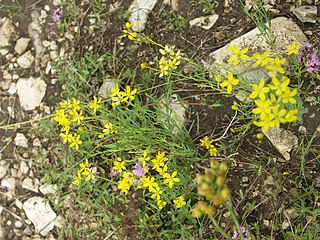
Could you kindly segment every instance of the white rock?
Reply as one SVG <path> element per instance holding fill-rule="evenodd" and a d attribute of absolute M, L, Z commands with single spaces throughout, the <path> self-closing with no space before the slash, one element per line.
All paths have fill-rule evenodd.
<path fill-rule="evenodd" d="M 14 225 L 15 225 L 16 228 L 21 228 L 23 226 L 22 222 L 18 221 L 16 221 Z"/>
<path fill-rule="evenodd" d="M 11 177 L 6 178 L 2 179 L 1 184 L 2 187 L 8 188 L 8 189 L 13 191 L 15 190 L 15 186 L 16 182 L 15 178 Z"/>
<path fill-rule="evenodd" d="M 15 205 L 20 209 L 22 209 L 23 205 L 23 204 L 20 200 L 16 199 L 15 201 Z"/>
<path fill-rule="evenodd" d="M 15 138 L 14 141 L 15 145 L 20 147 L 24 147 L 27 148 L 28 146 L 28 141 L 24 134 L 20 133 L 17 133 Z"/>
<path fill-rule="evenodd" d="M 39 197 L 33 197 L 24 202 L 23 207 L 24 210 L 28 219 L 34 224 L 35 228 L 35 230 L 41 234 L 42 236 L 46 236 L 54 227 L 54 222 L 57 216 L 55 212 L 52 210 L 51 206 L 47 203 L 46 199 Z"/>
<path fill-rule="evenodd" d="M 189 22 L 190 26 L 198 26 L 206 30 L 208 30 L 215 24 L 219 17 L 217 14 L 213 14 L 213 15 L 199 17 L 194 19 L 190 21 Z"/>
<path fill-rule="evenodd" d="M 17 92 L 16 83 L 12 82 L 8 90 L 9 94 L 13 95 L 14 94 Z"/>
<path fill-rule="evenodd" d="M 25 69 L 30 68 L 33 62 L 34 62 L 34 58 L 31 52 L 29 51 L 20 56 L 17 60 L 18 65 L 23 68 Z"/>
<path fill-rule="evenodd" d="M 4 164 L 6 165 L 0 165 L 0 179 L 4 178 L 6 176 L 9 166 L 9 164 Z"/>
<path fill-rule="evenodd" d="M 58 6 L 61 5 L 61 0 L 53 0 L 53 4 L 54 6 Z"/>
<path fill-rule="evenodd" d="M 116 82 L 113 80 L 109 80 L 109 79 L 103 83 L 100 88 L 98 92 L 99 95 L 103 98 L 109 98 L 111 93 L 112 87 L 113 89 L 116 85 Z"/>
<path fill-rule="evenodd" d="M 17 83 L 17 91 L 19 98 L 20 104 L 24 110 L 33 110 L 40 105 L 41 102 L 45 94 L 47 85 L 42 79 L 30 77 L 29 79 L 20 78 Z"/>
<path fill-rule="evenodd" d="M 30 178 L 27 178 L 23 180 L 22 184 L 22 188 L 35 192 L 39 193 L 39 180 L 35 179 L 34 180 Z"/>
<path fill-rule="evenodd" d="M 0 31 L 0 48 L 9 46 L 11 45 L 10 42 L 13 38 L 16 31 L 15 32 L 15 27 L 13 24 L 12 20 L 8 18 L 7 17 L 2 25 L 1 24 Z"/>
<path fill-rule="evenodd" d="M 41 145 L 41 140 L 40 142 L 39 138 L 35 138 L 33 141 L 33 146 L 36 147 L 40 147 Z"/>
<path fill-rule="evenodd" d="M 44 185 L 41 185 L 39 189 L 41 193 L 45 194 L 43 195 L 51 194 L 55 194 L 57 190 L 57 185 L 46 184 L 42 184 Z"/>
<path fill-rule="evenodd" d="M 270 127 L 268 131 L 267 132 L 263 132 L 265 135 L 276 149 L 281 153 L 285 160 L 289 160 L 290 158 L 290 151 L 295 147 L 298 145 L 298 137 L 289 131 L 284 129 L 274 127 Z"/>
<path fill-rule="evenodd" d="M 21 161 L 20 165 L 20 169 L 21 173 L 26 174 L 27 174 L 28 170 L 29 172 L 29 167 L 25 161 Z"/>
<path fill-rule="evenodd" d="M 317 17 L 317 6 L 301 6 L 293 10 L 294 15 L 302 22 L 316 23 Z"/>
<path fill-rule="evenodd" d="M 8 54 L 9 53 L 9 49 L 5 48 L 4 49 L 0 49 L 0 55 L 3 55 L 4 56 Z"/>
<path fill-rule="evenodd" d="M 48 13 L 50 10 L 50 6 L 49 5 L 45 5 L 44 7 L 44 11 L 45 9 Z"/>
<path fill-rule="evenodd" d="M 30 38 L 19 38 L 17 42 L 14 49 L 18 54 L 20 54 L 24 53 L 27 48 L 30 41 Z"/>
<path fill-rule="evenodd" d="M 136 32 L 140 32 L 144 30 L 147 20 L 149 14 L 157 3 L 157 0 L 134 0 L 132 4 L 130 6 L 128 10 L 131 14 L 128 20 L 128 21 L 132 23 L 132 30 Z"/>
<path fill-rule="evenodd" d="M 187 121 L 186 116 L 186 109 L 188 106 L 182 102 L 180 102 L 177 95 L 173 94 L 171 98 L 167 100 L 164 100 L 164 99 L 160 101 L 160 111 L 161 111 L 163 115 L 161 117 L 164 122 L 168 123 L 168 127 L 174 124 L 173 130 L 172 130 L 174 134 L 177 134 Z"/>

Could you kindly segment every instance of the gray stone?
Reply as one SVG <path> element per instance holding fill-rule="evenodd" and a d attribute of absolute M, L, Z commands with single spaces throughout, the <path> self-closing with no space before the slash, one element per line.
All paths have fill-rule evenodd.
<path fill-rule="evenodd" d="M 6 165 L 0 165 L 0 179 L 4 178 L 6 176 L 9 166 L 9 164 L 4 164 Z"/>
<path fill-rule="evenodd" d="M 12 81 L 8 90 L 9 94 L 13 95 L 14 94 L 17 92 L 16 83 L 13 82 Z"/>
<path fill-rule="evenodd" d="M 21 107 L 25 110 L 33 110 L 40 105 L 41 102 L 45 94 L 47 85 L 42 79 L 30 77 L 29 79 L 21 78 L 18 80 L 17 85 L 17 92 L 18 94 Z"/>
<path fill-rule="evenodd" d="M 39 191 L 45 195 L 50 194 L 55 194 L 57 190 L 57 185 L 46 184 L 42 184 L 44 185 L 41 185 L 39 189 L 41 190 Z"/>
<path fill-rule="evenodd" d="M 316 23 L 317 17 L 317 7 L 315 6 L 301 6 L 293 10 L 294 15 L 302 22 L 306 23 L 307 22 L 312 23 Z"/>
<path fill-rule="evenodd" d="M 209 30 L 215 24 L 219 17 L 217 14 L 213 14 L 213 15 L 199 17 L 189 21 L 190 26 L 198 26 L 206 30 Z"/>
<path fill-rule="evenodd" d="M 105 99 L 110 97 L 111 92 L 112 88 L 114 88 L 116 86 L 116 82 L 112 80 L 108 80 L 104 82 L 101 86 L 98 92 L 98 93 L 102 98 L 106 98 Z"/>
<path fill-rule="evenodd" d="M 9 177 L 7 178 L 2 179 L 1 184 L 1 186 L 13 191 L 15 190 L 15 186 L 16 182 L 15 178 Z"/>
<path fill-rule="evenodd" d="M 46 199 L 39 197 L 33 197 L 24 202 L 23 207 L 24 210 L 28 219 L 34 224 L 35 228 L 35 230 L 41 234 L 42 236 L 46 236 L 54 227 L 54 222 L 57 216 L 56 214 L 46 200 Z"/>
<path fill-rule="evenodd" d="M 17 60 L 18 65 L 23 68 L 26 69 L 30 68 L 33 62 L 34 62 L 34 58 L 30 51 L 27 52 L 20 56 Z"/>
<path fill-rule="evenodd" d="M 155 6 L 157 2 L 157 0 L 134 0 L 130 6 L 128 10 L 131 14 L 128 20 L 130 22 L 134 25 L 131 27 L 133 31 L 138 32 L 142 32 L 145 28 L 145 27 L 147 20 L 149 14 Z"/>
<path fill-rule="evenodd" d="M 38 193 L 39 191 L 39 181 L 40 180 L 36 179 L 27 178 L 23 180 L 22 184 L 22 188 Z"/>
<path fill-rule="evenodd" d="M 274 127 L 270 127 L 268 131 L 267 132 L 263 132 L 265 135 L 276 149 L 281 153 L 285 160 L 289 160 L 290 158 L 290 151 L 295 147 L 298 145 L 298 137 L 289 131 L 281 128 Z"/>
<path fill-rule="evenodd" d="M 20 133 L 17 133 L 15 138 L 14 141 L 15 145 L 20 147 L 24 147 L 27 148 L 28 146 L 28 141 L 26 137 L 25 138 L 24 134 Z"/>
<path fill-rule="evenodd" d="M 11 19 L 7 18 L 6 17 L 3 23 L 0 28 L 0 48 L 9 46 L 11 45 L 10 43 L 14 36 L 16 31 L 15 28 L 15 27 Z"/>
<path fill-rule="evenodd" d="M 20 170 L 22 174 L 27 174 L 28 170 L 29 172 L 29 167 L 25 161 L 21 161 L 20 166 Z"/>
<path fill-rule="evenodd" d="M 24 53 L 27 48 L 30 41 L 30 38 L 21 38 L 19 39 L 18 39 L 14 49 L 18 54 L 20 54 Z"/>

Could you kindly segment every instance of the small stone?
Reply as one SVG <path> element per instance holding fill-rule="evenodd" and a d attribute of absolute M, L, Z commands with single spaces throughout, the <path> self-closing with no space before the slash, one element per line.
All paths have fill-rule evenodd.
<path fill-rule="evenodd" d="M 38 193 L 39 191 L 39 180 L 35 179 L 34 180 L 30 178 L 27 178 L 23 180 L 22 184 L 22 188 Z"/>
<path fill-rule="evenodd" d="M 108 79 L 108 80 L 103 83 L 100 88 L 98 92 L 98 93 L 102 98 L 106 98 L 105 99 L 110 97 L 111 92 L 112 88 L 114 88 L 116 86 L 116 82 Z"/>
<path fill-rule="evenodd" d="M 41 140 L 40 142 L 39 138 L 35 138 L 33 141 L 33 146 L 36 147 L 41 147 Z"/>
<path fill-rule="evenodd" d="M 42 184 L 44 185 L 41 185 L 39 189 L 41 190 L 39 191 L 45 195 L 50 194 L 55 194 L 57 190 L 57 185 L 46 184 Z"/>
<path fill-rule="evenodd" d="M 45 10 L 41 10 L 40 13 L 40 18 L 45 19 L 46 19 L 48 15 L 46 11 Z"/>
<path fill-rule="evenodd" d="M 12 168 L 10 169 L 11 175 L 12 177 L 17 178 L 19 177 L 19 173 L 17 169 Z"/>
<path fill-rule="evenodd" d="M 14 225 L 15 225 L 16 228 L 21 228 L 23 226 L 22 222 L 18 221 L 16 221 Z"/>
<path fill-rule="evenodd" d="M 15 185 L 16 183 L 15 178 L 11 177 L 6 178 L 2 179 L 1 184 L 1 186 L 9 189 L 10 190 L 14 191 L 15 189 Z"/>
<path fill-rule="evenodd" d="M 8 90 L 9 94 L 13 95 L 14 94 L 17 92 L 16 83 L 12 82 Z"/>
<path fill-rule="evenodd" d="M 61 5 L 61 0 L 53 0 L 53 4 L 54 6 L 58 6 Z"/>
<path fill-rule="evenodd" d="M 16 199 L 15 201 L 15 205 L 20 209 L 22 209 L 23 204 L 20 200 Z"/>
<path fill-rule="evenodd" d="M 45 11 L 49 12 L 50 10 L 50 6 L 49 5 L 45 5 L 44 8 Z"/>
<path fill-rule="evenodd" d="M 264 182 L 265 185 L 275 185 L 274 179 L 270 174 Z"/>
<path fill-rule="evenodd" d="M 14 50 L 20 55 L 25 52 L 25 51 L 27 48 L 30 41 L 30 38 L 22 38 L 18 39 L 18 40 L 15 46 Z"/>
<path fill-rule="evenodd" d="M 0 28 L 0 48 L 9 46 L 11 45 L 10 43 L 14 36 L 16 31 L 12 20 L 6 17 Z"/>
<path fill-rule="evenodd" d="M 11 226 L 12 225 L 12 221 L 10 220 L 8 220 L 7 223 L 8 226 Z"/>
<path fill-rule="evenodd" d="M 27 148 L 28 146 L 28 141 L 26 137 L 25 138 L 24 134 L 20 133 L 17 133 L 15 138 L 14 141 L 15 145 L 20 147 L 24 147 Z"/>
<path fill-rule="evenodd" d="M 316 23 L 317 17 L 317 6 L 301 6 L 293 10 L 294 15 L 302 22 L 305 23 L 307 22 L 312 23 Z"/>
<path fill-rule="evenodd" d="M 304 126 L 299 126 L 298 132 L 302 134 L 306 134 L 307 132 L 306 127 Z"/>
<path fill-rule="evenodd" d="M 40 105 L 41 102 L 45 94 L 47 85 L 42 79 L 30 77 L 29 79 L 21 78 L 18 80 L 17 85 L 17 91 L 19 98 L 21 107 L 25 110 L 33 110 Z"/>
<path fill-rule="evenodd" d="M 249 178 L 245 176 L 243 177 L 242 178 L 242 182 L 244 183 L 249 181 Z"/>
<path fill-rule="evenodd" d="M 312 31 L 308 30 L 303 32 L 305 33 L 305 34 L 309 36 L 310 36 L 314 33 Z"/>
<path fill-rule="evenodd" d="M 46 236 L 54 227 L 54 220 L 55 220 L 57 216 L 56 214 L 46 200 L 46 199 L 39 197 L 32 197 L 25 202 L 24 201 L 23 208 L 29 220 L 31 220 L 35 227 L 35 230 L 41 234 L 42 236 Z"/>
<path fill-rule="evenodd" d="M 4 164 L 6 165 L 0 165 L 0 179 L 4 178 L 6 176 L 9 166 L 9 164 Z"/>
<path fill-rule="evenodd" d="M 263 219 L 263 225 L 264 225 L 268 227 L 270 225 L 270 221 L 266 219 Z"/>
<path fill-rule="evenodd" d="M 29 51 L 25 53 L 17 59 L 17 64 L 18 62 L 19 66 L 25 69 L 26 69 L 30 68 L 32 64 L 34 61 L 34 57 L 31 53 L 30 51 Z"/>
<path fill-rule="evenodd" d="M 26 174 L 27 174 L 27 173 L 29 170 L 29 168 L 25 161 L 21 161 L 20 165 L 20 169 L 21 173 Z"/>
<path fill-rule="evenodd" d="M 288 208 L 290 209 L 285 209 L 283 212 L 283 213 L 285 217 L 291 219 L 289 220 L 293 220 L 297 218 L 298 216 L 299 218 L 299 215 L 296 210 L 295 208 Z"/>
<path fill-rule="evenodd" d="M 8 54 L 9 53 L 9 49 L 5 48 L 6 49 L 0 49 L 0 55 L 3 55 L 4 56 Z"/>
<path fill-rule="evenodd" d="M 289 221 L 285 220 L 284 221 L 282 224 L 282 229 L 285 229 L 289 227 L 290 225 Z"/>

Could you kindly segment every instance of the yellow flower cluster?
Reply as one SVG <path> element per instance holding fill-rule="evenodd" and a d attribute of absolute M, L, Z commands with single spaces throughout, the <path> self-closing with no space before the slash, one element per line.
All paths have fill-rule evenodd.
<path fill-rule="evenodd" d="M 102 132 L 102 134 L 101 132 L 98 136 L 98 138 L 103 138 L 107 135 L 112 135 L 118 133 L 118 131 L 116 130 L 111 122 L 107 122 L 105 123 L 104 124 L 104 128 Z"/>
<path fill-rule="evenodd" d="M 63 139 L 63 144 L 70 143 L 69 147 L 71 148 L 75 147 L 76 151 L 82 143 L 81 136 L 80 134 L 83 130 L 82 126 L 82 122 L 84 119 L 83 111 L 81 108 L 81 104 L 80 100 L 73 98 L 71 100 L 69 99 L 60 102 L 60 107 L 55 114 L 54 119 L 61 127 L 59 136 Z M 88 108 L 92 109 L 92 114 L 96 113 L 97 109 L 101 108 L 101 99 L 94 96 L 93 100 L 88 104 Z"/>
<path fill-rule="evenodd" d="M 141 42 L 141 36 L 136 32 L 132 31 L 131 27 L 132 27 L 133 24 L 129 22 L 126 22 L 125 27 L 126 25 L 126 29 L 123 30 L 123 37 L 128 37 L 128 39 L 134 41 Z"/>
<path fill-rule="evenodd" d="M 174 47 L 168 46 L 170 45 L 165 45 L 165 47 L 159 50 L 162 56 L 159 62 L 160 74 L 159 76 L 162 77 L 168 75 L 168 71 L 176 69 L 180 64 L 181 54 L 179 49 L 176 53 L 174 50 Z"/>
<path fill-rule="evenodd" d="M 72 184 L 79 186 L 79 185 L 83 179 L 88 182 L 89 181 L 91 181 L 93 184 L 96 180 L 96 178 L 95 174 L 97 174 L 97 168 L 95 167 L 90 167 L 90 165 L 88 161 L 88 159 L 86 159 L 85 162 L 79 164 L 79 169 L 76 176 L 73 179 Z"/>
<path fill-rule="evenodd" d="M 120 91 L 119 85 L 117 83 L 111 90 L 111 94 L 112 106 L 115 107 L 119 105 L 124 102 L 130 102 L 134 100 L 135 98 L 134 94 L 135 95 L 137 91 L 137 89 L 135 89 L 131 91 L 131 87 L 130 86 L 126 86 L 126 90 L 124 91 Z"/>
<path fill-rule="evenodd" d="M 161 209 L 167 204 L 163 197 L 165 193 L 165 188 L 173 188 L 174 184 L 180 182 L 180 180 L 177 176 L 177 171 L 170 173 L 168 171 L 168 163 L 169 159 L 165 156 L 165 152 L 158 152 L 154 159 L 150 159 L 147 152 L 143 151 L 142 155 L 135 157 L 139 160 L 135 165 L 134 170 L 130 165 L 130 161 L 124 161 L 119 157 L 114 161 L 113 166 L 113 171 L 120 175 L 120 179 L 117 186 L 120 191 L 127 195 L 132 186 L 136 187 L 137 189 L 141 188 L 146 190 L 150 193 L 150 197 L 156 200 L 158 208 Z M 173 202 L 177 208 L 183 207 L 186 203 L 183 196 L 179 196 L 178 198 L 173 200 Z M 152 175 L 149 171 L 149 169 L 155 170 L 160 175 Z M 169 195 L 164 198 L 168 199 Z M 127 169 L 131 167 L 131 170 Z"/>
<path fill-rule="evenodd" d="M 253 90 L 249 97 L 254 98 L 259 97 L 255 101 L 256 107 L 251 111 L 255 114 L 259 116 L 259 120 L 254 122 L 255 125 L 262 128 L 263 133 L 264 132 L 268 131 L 269 127 L 279 127 L 281 123 L 285 123 L 292 122 L 297 120 L 298 109 L 294 109 L 288 110 L 286 105 L 292 105 L 296 104 L 296 100 L 294 97 L 297 93 L 297 89 L 291 90 L 288 86 L 290 80 L 284 76 L 280 79 L 272 78 L 272 82 L 265 87 L 264 86 L 264 80 L 260 80 L 259 85 L 253 85 Z M 267 97 L 263 91 L 268 93 Z"/>
<path fill-rule="evenodd" d="M 199 145 L 205 147 L 208 151 L 209 149 L 209 155 L 211 156 L 215 156 L 216 158 L 217 154 L 217 150 L 216 147 L 212 144 L 213 140 L 209 140 L 208 136 L 204 137 L 206 138 L 200 140 L 201 144 Z"/>
<path fill-rule="evenodd" d="M 215 160 L 210 160 L 210 168 L 206 169 L 204 175 L 197 175 L 197 191 L 199 195 L 205 197 L 206 201 L 199 201 L 196 206 L 192 213 L 192 216 L 198 218 L 204 214 L 213 215 L 216 213 L 216 207 L 222 204 L 225 200 L 229 199 L 230 195 L 230 191 L 227 187 L 223 187 L 225 183 L 228 168 L 226 164 Z"/>

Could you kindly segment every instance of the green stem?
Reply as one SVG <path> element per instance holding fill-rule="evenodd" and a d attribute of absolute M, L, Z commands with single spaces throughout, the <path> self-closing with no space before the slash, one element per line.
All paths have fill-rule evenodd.
<path fill-rule="evenodd" d="M 232 203 L 228 201 L 225 205 L 226 205 L 226 207 L 230 213 L 232 219 L 236 227 L 238 233 L 239 233 L 241 240 L 243 240 L 243 236 L 241 231 L 240 229 L 240 225 L 238 220 L 234 212 L 233 208 Z"/>
<path fill-rule="evenodd" d="M 215 229 L 224 237 L 227 239 L 231 239 L 229 235 L 222 229 L 214 218 L 213 216 L 209 215 L 208 215 L 211 221 L 214 225 Z"/>
<path fill-rule="evenodd" d="M 1 126 L 0 125 L 0 129 L 8 129 L 12 127 L 19 126 L 17 125 L 22 125 L 35 122 L 50 118 L 54 116 L 53 114 L 51 115 L 50 115 L 37 119 L 30 120 L 22 122 L 20 122 L 12 124 Z"/>

